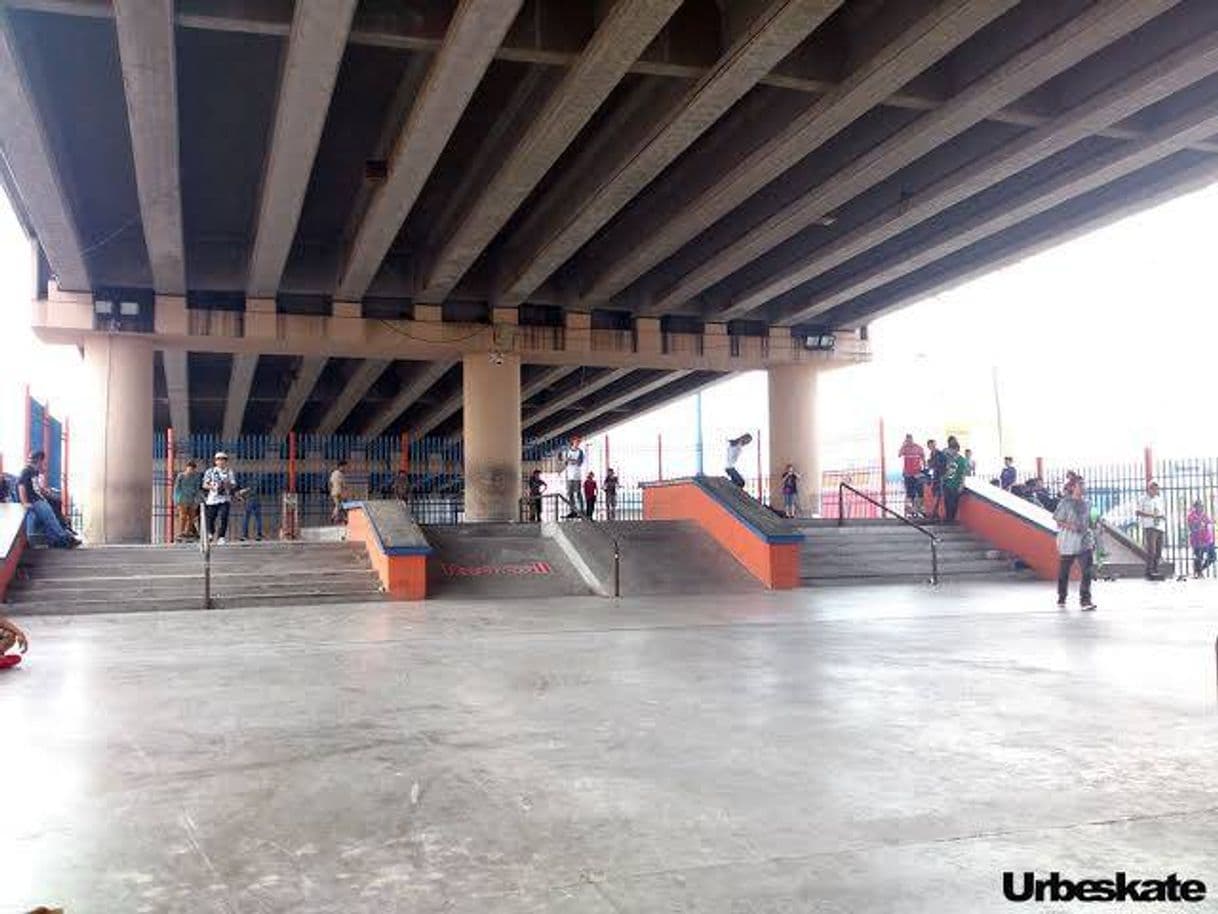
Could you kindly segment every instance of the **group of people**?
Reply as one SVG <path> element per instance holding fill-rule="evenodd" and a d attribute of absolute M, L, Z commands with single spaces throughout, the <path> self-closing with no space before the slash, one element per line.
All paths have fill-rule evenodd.
<path fill-rule="evenodd" d="M 226 544 L 230 515 L 234 503 L 241 505 L 244 510 L 241 540 L 250 538 L 251 526 L 258 541 L 263 539 L 262 503 L 257 487 L 240 487 L 226 451 L 219 451 L 214 454 L 212 466 L 201 472 L 197 461 L 189 458 L 184 468 L 174 479 L 172 497 L 177 523 L 176 537 L 177 541 L 197 540 L 200 536 L 200 511 L 212 544 Z"/>
<path fill-rule="evenodd" d="M 912 434 L 907 434 L 897 454 L 902 461 L 902 472 L 905 490 L 905 516 L 934 521 L 955 522 L 966 478 L 976 474 L 976 466 L 971 449 L 962 449 L 955 435 L 948 436 L 945 448 L 940 449 L 936 439 L 928 439 L 925 449 L 913 439 Z M 928 504 L 926 495 L 928 488 L 931 496 Z"/>
<path fill-rule="evenodd" d="M 594 519 L 596 506 L 602 491 L 604 495 L 605 519 L 611 521 L 616 520 L 620 479 L 612 467 L 607 468 L 604 480 L 599 483 L 593 471 L 583 472 L 587 456 L 578 436 L 571 438 L 567 446 L 559 454 L 565 488 L 565 497 L 568 507 L 566 519 Z M 529 521 L 538 522 L 542 519 L 542 500 L 548 485 L 542 477 L 541 470 L 535 468 L 530 474 L 526 482 Z"/>

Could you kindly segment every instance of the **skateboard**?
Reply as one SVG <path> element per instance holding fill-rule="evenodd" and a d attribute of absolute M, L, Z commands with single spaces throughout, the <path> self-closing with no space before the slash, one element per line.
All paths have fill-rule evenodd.
<path fill-rule="evenodd" d="M 0 655 L 0 669 L 4 669 L 14 667 L 21 663 L 22 659 L 22 655 L 18 654 L 7 654 L 5 655 Z"/>

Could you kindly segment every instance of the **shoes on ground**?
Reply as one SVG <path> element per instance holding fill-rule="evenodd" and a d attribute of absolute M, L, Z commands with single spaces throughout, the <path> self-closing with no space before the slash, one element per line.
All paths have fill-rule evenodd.
<path fill-rule="evenodd" d="M 1058 600 L 1056 604 L 1058 608 L 1062 608 L 1062 609 L 1066 608 L 1067 604 L 1065 600 Z"/>
<path fill-rule="evenodd" d="M 217 545 L 226 545 L 227 541 L 225 537 L 221 537 L 216 540 Z"/>
<path fill-rule="evenodd" d="M 1087 601 L 1080 604 L 1080 609 L 1083 611 L 1094 611 L 1097 609 L 1097 605 L 1091 601 Z"/>

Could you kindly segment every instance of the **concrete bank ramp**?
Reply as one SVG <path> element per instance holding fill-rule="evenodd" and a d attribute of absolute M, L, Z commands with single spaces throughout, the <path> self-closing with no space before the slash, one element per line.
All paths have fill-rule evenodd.
<path fill-rule="evenodd" d="M 428 559 L 427 582 L 429 599 L 497 599 L 534 598 L 591 594 L 591 590 L 557 542 L 543 535 L 539 524 L 468 523 L 460 525 L 427 525 L 422 531 L 433 552 Z"/>
<path fill-rule="evenodd" d="M 613 593 L 613 540 L 617 540 L 621 555 L 621 596 L 723 593 L 754 593 L 764 589 L 748 570 L 694 522 L 675 520 L 605 522 L 572 521 L 548 526 L 548 531 L 565 548 L 596 592 L 610 597 Z"/>

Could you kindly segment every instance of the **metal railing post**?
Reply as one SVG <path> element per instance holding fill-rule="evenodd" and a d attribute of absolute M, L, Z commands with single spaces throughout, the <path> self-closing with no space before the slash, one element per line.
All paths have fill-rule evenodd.
<path fill-rule="evenodd" d="M 621 596 L 620 579 L 620 551 L 619 540 L 613 538 L 614 578 L 614 597 L 617 598 Z"/>
<path fill-rule="evenodd" d="M 199 504 L 199 510 L 200 520 L 199 524 L 200 536 L 200 547 L 203 558 L 203 582 L 204 586 L 203 601 L 203 609 L 212 609 L 211 584 L 211 562 L 210 533 L 208 529 L 206 512 L 204 504 Z"/>
<path fill-rule="evenodd" d="M 845 518 L 844 513 L 844 497 L 845 483 L 839 483 L 838 512 L 838 527 L 844 526 L 844 522 Z"/>
<path fill-rule="evenodd" d="M 938 585 L 939 581 L 937 547 L 938 544 L 936 539 L 932 539 L 930 544 L 932 555 L 932 568 L 931 585 Z"/>

